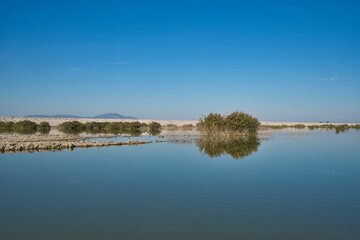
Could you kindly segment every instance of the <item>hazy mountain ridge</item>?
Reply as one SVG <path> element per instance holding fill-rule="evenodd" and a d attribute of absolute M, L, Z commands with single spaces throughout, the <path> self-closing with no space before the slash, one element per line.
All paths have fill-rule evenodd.
<path fill-rule="evenodd" d="M 138 119 L 135 117 L 131 116 L 127 116 L 116 113 L 109 113 L 105 114 L 102 114 L 92 117 L 89 118 L 107 119 Z"/>
<path fill-rule="evenodd" d="M 105 113 L 107 114 L 102 114 L 90 117 L 85 117 L 74 115 L 65 114 L 47 115 L 29 115 L 23 117 L 40 118 L 86 118 L 105 119 L 138 119 L 135 117 L 131 116 L 127 116 L 116 113 Z"/>

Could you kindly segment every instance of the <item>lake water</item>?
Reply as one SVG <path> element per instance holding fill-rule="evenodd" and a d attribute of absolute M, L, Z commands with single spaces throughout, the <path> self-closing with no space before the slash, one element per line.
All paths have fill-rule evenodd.
<path fill-rule="evenodd" d="M 276 239 L 360 239 L 360 131 L 353 130 L 338 134 L 332 131 L 299 131 L 274 131 L 258 140 L 248 142 L 230 141 L 224 143 L 202 140 L 177 141 L 134 146 L 77 149 L 73 151 L 0 154 L 0 239 L 8 240 L 13 239 L 127 239 Z"/>

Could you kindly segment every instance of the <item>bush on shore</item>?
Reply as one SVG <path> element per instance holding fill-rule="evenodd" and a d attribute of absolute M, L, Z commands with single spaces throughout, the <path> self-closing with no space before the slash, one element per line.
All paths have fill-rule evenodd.
<path fill-rule="evenodd" d="M 233 133 L 252 134 L 256 133 L 260 125 L 260 123 L 257 118 L 253 117 L 249 114 L 242 112 L 236 111 L 226 116 L 223 116 L 217 113 L 211 113 L 206 116 L 202 117 L 197 125 L 198 129 L 209 132 L 226 132 Z"/>
<path fill-rule="evenodd" d="M 85 130 L 86 129 L 85 125 L 77 121 L 67 121 L 69 122 L 64 122 L 59 125 L 59 129 L 62 131 L 66 133 L 79 133 Z"/>
<path fill-rule="evenodd" d="M 14 122 L 11 121 L 9 122 L 0 121 L 0 132 L 11 132 L 13 130 Z"/>
<path fill-rule="evenodd" d="M 151 122 L 149 125 L 149 131 L 157 131 L 161 129 L 161 124 L 157 122 Z"/>
<path fill-rule="evenodd" d="M 246 132 L 252 134 L 256 133 L 260 125 L 260 123 L 257 118 L 253 117 L 252 116 L 248 114 L 243 112 L 236 111 L 232 113 L 225 117 L 225 126 L 226 130 L 230 131 L 241 132 Z"/>
<path fill-rule="evenodd" d="M 353 125 L 344 124 L 340 125 L 329 124 L 315 125 L 310 125 L 306 126 L 303 124 L 296 124 L 294 125 L 279 125 L 271 126 L 273 125 L 268 125 L 260 126 L 264 129 L 283 129 L 287 128 L 304 129 L 306 128 L 310 130 L 314 130 L 318 129 L 323 130 L 335 130 L 336 134 L 341 133 L 347 131 L 350 129 L 360 129 L 360 125 L 359 124 Z"/>
<path fill-rule="evenodd" d="M 148 126 L 148 133 L 151 135 L 155 136 L 160 134 L 161 132 L 161 128 L 162 128 L 160 123 L 156 122 L 151 122 Z"/>
<path fill-rule="evenodd" d="M 36 132 L 37 128 L 38 125 L 34 122 L 28 120 L 25 120 L 17 122 L 14 125 L 14 131 L 19 132 Z"/>
<path fill-rule="evenodd" d="M 98 133 L 124 134 L 130 134 L 133 136 L 137 136 L 144 132 L 148 131 L 150 127 L 155 128 L 159 128 L 162 126 L 158 123 L 154 124 L 156 125 L 148 125 L 144 123 L 137 122 L 97 122 L 81 123 L 77 121 L 68 121 L 70 122 L 65 122 L 59 125 L 60 130 L 66 133 L 70 133 L 77 134 L 81 132 Z"/>
<path fill-rule="evenodd" d="M 48 122 L 40 122 L 42 123 L 38 124 L 35 122 L 27 120 L 23 120 L 15 123 L 11 121 L 10 122 L 6 122 L 0 121 L 0 132 L 13 132 L 23 134 L 31 134 L 36 132 L 37 131 L 41 131 L 39 132 L 45 133 L 49 132 L 51 128 Z"/>
<path fill-rule="evenodd" d="M 190 131 L 193 130 L 194 126 L 195 125 L 190 124 L 186 124 L 181 127 L 182 129 L 182 130 L 186 131 Z"/>
<path fill-rule="evenodd" d="M 41 122 L 37 127 L 38 131 L 42 132 L 43 133 L 49 132 L 51 129 L 51 127 L 49 123 L 47 122 Z"/>

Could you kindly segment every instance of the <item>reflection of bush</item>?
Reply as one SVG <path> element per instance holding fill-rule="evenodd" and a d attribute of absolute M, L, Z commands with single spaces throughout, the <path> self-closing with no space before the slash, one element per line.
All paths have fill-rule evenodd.
<path fill-rule="evenodd" d="M 211 157 L 218 157 L 222 155 L 229 155 L 235 159 L 241 159 L 249 155 L 254 152 L 256 152 L 260 144 L 260 142 L 256 135 L 252 135 L 244 137 L 245 136 L 235 136 L 205 135 L 201 135 L 197 140 L 196 144 L 201 152 L 203 152 Z"/>

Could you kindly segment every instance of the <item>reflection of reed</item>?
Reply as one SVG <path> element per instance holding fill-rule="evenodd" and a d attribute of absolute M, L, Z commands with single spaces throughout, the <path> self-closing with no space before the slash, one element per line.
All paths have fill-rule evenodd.
<path fill-rule="evenodd" d="M 256 135 L 244 136 L 235 136 L 227 135 L 229 136 L 209 135 L 202 135 L 197 139 L 196 144 L 201 152 L 203 152 L 211 157 L 218 157 L 222 155 L 229 155 L 235 159 L 241 159 L 257 151 L 257 150 L 260 145 L 260 141 Z"/>
<path fill-rule="evenodd" d="M 179 133 L 177 134 L 166 135 L 166 137 L 167 141 L 173 144 L 192 144 L 196 138 L 196 136 L 194 135 L 188 135 Z"/>

